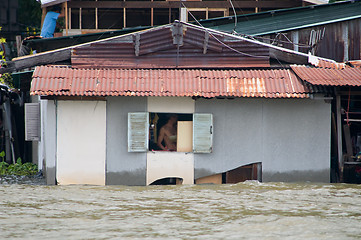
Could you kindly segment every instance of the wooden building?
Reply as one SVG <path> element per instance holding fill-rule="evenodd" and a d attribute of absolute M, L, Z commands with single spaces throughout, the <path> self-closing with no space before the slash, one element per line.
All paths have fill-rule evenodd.
<path fill-rule="evenodd" d="M 291 8 L 311 4 L 312 1 L 292 0 L 257 0 L 247 1 L 243 0 L 231 1 L 222 0 L 218 1 L 202 1 L 198 0 L 184 1 L 176 1 L 172 0 L 162 1 L 155 1 L 151 0 L 145 1 L 133 1 L 129 0 L 119 1 L 93 0 L 88 1 L 78 0 L 42 0 L 43 18 L 46 13 L 46 7 L 56 4 L 63 3 L 65 18 L 63 35 L 68 35 L 108 31 L 110 29 L 121 29 L 129 27 L 162 25 L 173 22 L 174 20 L 191 21 L 195 21 L 188 11 L 198 20 L 205 19 L 256 12 L 287 8 Z"/>

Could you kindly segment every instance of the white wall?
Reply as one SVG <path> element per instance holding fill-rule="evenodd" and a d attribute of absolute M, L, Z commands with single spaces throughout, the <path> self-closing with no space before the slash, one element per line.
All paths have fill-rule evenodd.
<path fill-rule="evenodd" d="M 56 183 L 55 175 L 56 167 L 56 106 L 54 100 L 40 100 L 41 106 L 41 140 L 39 146 L 39 152 L 40 160 L 39 164 L 43 165 L 43 170 L 45 174 L 47 184 L 52 185 Z"/>
<path fill-rule="evenodd" d="M 58 184 L 84 184 L 105 185 L 105 168 L 106 146 L 106 101 L 58 101 L 57 114 L 57 178 Z"/>
<path fill-rule="evenodd" d="M 147 98 L 148 102 L 148 112 L 169 113 L 194 113 L 195 107 L 195 102 L 192 98 L 188 97 L 149 97 Z"/>
<path fill-rule="evenodd" d="M 169 152 L 147 152 L 147 185 L 148 185 L 155 181 L 163 178 L 174 177 L 183 178 L 183 184 L 194 184 L 194 157 L 193 153 Z"/>

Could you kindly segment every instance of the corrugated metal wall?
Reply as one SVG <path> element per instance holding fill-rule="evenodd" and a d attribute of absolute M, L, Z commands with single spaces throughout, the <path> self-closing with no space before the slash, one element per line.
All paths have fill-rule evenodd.
<path fill-rule="evenodd" d="M 274 41 L 277 45 L 296 50 L 297 47 L 290 42 L 297 43 L 297 37 L 298 39 L 298 50 L 305 53 L 312 51 L 315 55 L 332 59 L 339 62 L 361 59 L 360 35 L 361 31 L 361 18 L 353 20 L 317 26 L 286 32 L 283 34 L 274 34 L 265 36 L 275 40 Z"/>

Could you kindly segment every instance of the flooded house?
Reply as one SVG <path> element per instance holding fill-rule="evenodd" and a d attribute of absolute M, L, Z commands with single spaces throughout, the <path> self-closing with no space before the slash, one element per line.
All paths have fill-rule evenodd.
<path fill-rule="evenodd" d="M 50 65 L 37 67 L 33 75 L 31 94 L 40 96 L 40 124 L 34 126 L 40 128 L 33 134 L 39 133 L 39 164 L 43 164 L 48 184 L 97 184 L 148 185 L 162 182 L 190 184 L 197 183 L 231 183 L 252 179 L 263 181 L 307 181 L 330 182 L 331 116 L 330 93 L 322 86 L 314 86 L 300 79 L 289 66 L 290 63 L 308 64 L 308 55 L 257 41 L 180 22 L 164 26 L 73 47 L 71 54 L 71 65 Z"/>

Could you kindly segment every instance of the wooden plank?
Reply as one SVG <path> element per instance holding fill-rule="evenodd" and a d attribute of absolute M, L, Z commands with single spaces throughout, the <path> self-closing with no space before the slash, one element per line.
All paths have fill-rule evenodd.
<path fill-rule="evenodd" d="M 347 161 L 349 161 L 350 157 L 353 156 L 352 141 L 351 137 L 350 128 L 348 124 L 344 124 L 343 126 L 344 134 L 345 143 L 346 147 L 347 157 Z"/>
<path fill-rule="evenodd" d="M 348 119 L 349 122 L 361 122 L 361 119 Z"/>
<path fill-rule="evenodd" d="M 222 173 L 218 174 L 202 177 L 195 180 L 195 183 L 198 184 L 222 184 L 222 174 L 220 174 Z"/>
<path fill-rule="evenodd" d="M 286 62 L 296 64 L 308 64 L 308 58 L 306 55 L 296 54 L 289 52 L 286 51 L 288 50 L 283 51 L 273 48 L 271 48 L 269 49 L 270 53 L 270 57 L 273 58 Z"/>
<path fill-rule="evenodd" d="M 177 152 L 192 152 L 193 131 L 193 122 L 191 121 L 178 121 L 177 124 Z"/>
<path fill-rule="evenodd" d="M 66 32 L 66 36 L 68 36 L 68 20 L 69 22 L 68 17 L 68 11 L 67 2 L 64 3 L 65 15 L 65 24 Z"/>
<path fill-rule="evenodd" d="M 57 50 L 49 52 L 36 54 L 22 57 L 16 59 L 7 63 L 8 66 L 5 68 L 0 68 L 0 74 L 8 72 L 12 72 L 36 66 L 50 64 L 62 61 L 70 60 L 71 56 L 71 49 L 60 49 L 62 50 Z"/>
<path fill-rule="evenodd" d="M 188 2 L 180 1 L 121 1 L 72 1 L 68 3 L 68 7 L 75 8 L 134 8 L 179 8 L 180 4 L 184 3 L 187 8 L 207 8 L 205 7 L 214 8 L 230 8 L 231 6 L 230 1 L 186 1 Z M 263 8 L 267 9 L 288 8 L 298 6 L 300 4 L 292 0 L 285 0 L 276 2 L 272 1 L 236 1 L 232 3 L 239 8 Z"/>
<path fill-rule="evenodd" d="M 21 43 L 22 39 L 21 41 L 21 35 L 17 35 L 16 37 L 16 41 L 17 53 L 18 57 L 20 54 Z"/>
<path fill-rule="evenodd" d="M 341 112 L 341 98 L 339 94 L 337 94 L 336 97 L 336 112 L 337 136 L 338 154 L 339 171 L 340 181 L 341 182 L 343 181 L 342 177 L 343 161 L 342 139 L 342 131 Z"/>

